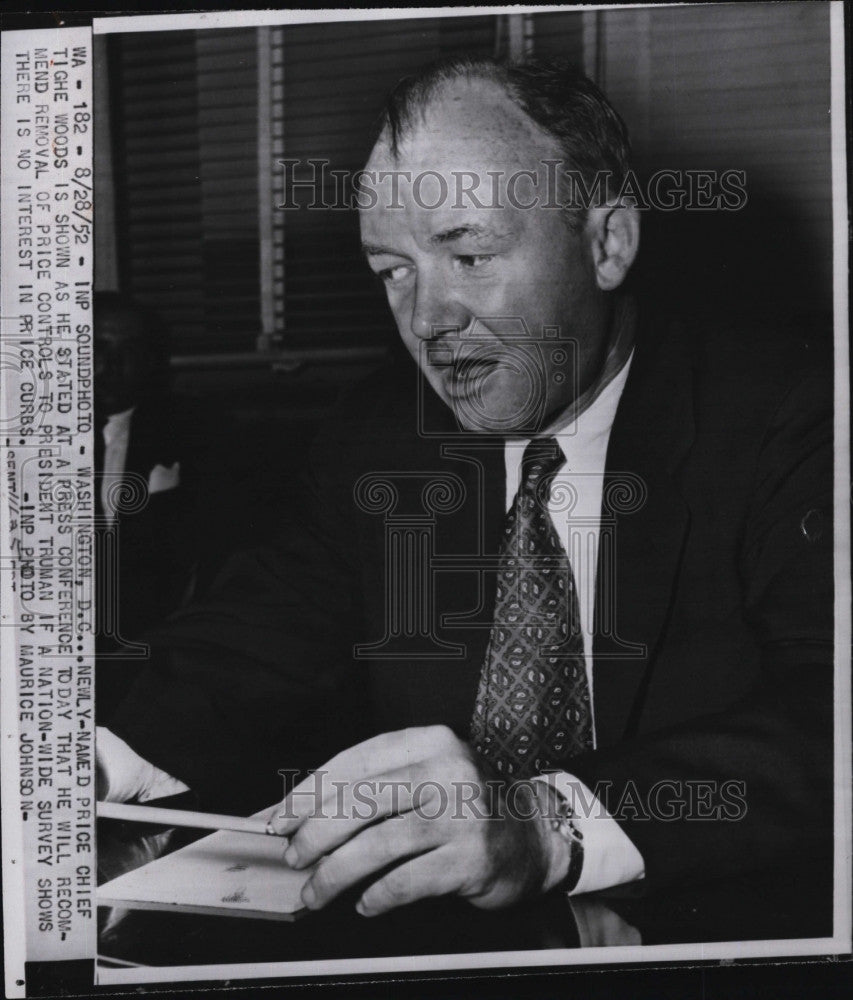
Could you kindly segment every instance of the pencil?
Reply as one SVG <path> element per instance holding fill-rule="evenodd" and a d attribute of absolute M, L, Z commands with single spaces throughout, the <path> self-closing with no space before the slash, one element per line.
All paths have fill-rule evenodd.
<path fill-rule="evenodd" d="M 103 818 L 146 823 L 174 827 L 185 827 L 215 830 L 227 830 L 239 832 L 270 835 L 277 835 L 266 819 L 255 817 L 237 817 L 226 815 L 155 807 L 151 806 L 98 801 L 97 806 L 97 817 Z"/>

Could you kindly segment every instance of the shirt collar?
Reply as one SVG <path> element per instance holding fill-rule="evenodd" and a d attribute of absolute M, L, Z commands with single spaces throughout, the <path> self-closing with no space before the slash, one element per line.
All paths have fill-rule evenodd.
<path fill-rule="evenodd" d="M 628 356 L 600 390 L 590 405 L 568 423 L 553 432 L 565 456 L 569 458 L 569 451 L 576 451 L 580 447 L 592 446 L 599 439 L 609 437 L 624 387 L 626 383 L 634 353 L 632 348 Z"/>
<path fill-rule="evenodd" d="M 611 327 L 611 335 L 608 349 L 599 377 L 581 396 L 555 417 L 543 432 L 541 436 L 558 436 L 562 433 L 574 434 L 573 426 L 581 422 L 588 423 L 586 415 L 589 410 L 596 410 L 599 416 L 612 404 L 614 410 L 607 428 L 611 425 L 633 353 L 633 347 L 637 321 L 636 303 L 632 297 L 620 297 L 616 302 Z M 621 377 L 621 386 L 611 392 L 607 390 Z M 604 396 L 609 402 L 600 406 L 597 402 Z"/>
<path fill-rule="evenodd" d="M 609 435 L 627 378 L 634 353 L 634 340 L 637 322 L 636 300 L 628 296 L 617 299 L 611 326 L 612 332 L 607 353 L 599 378 L 580 397 L 554 418 L 538 437 L 555 436 L 567 458 L 582 442 L 590 443 L 603 435 Z M 522 453 L 531 438 L 507 440 L 507 450 Z"/>
<path fill-rule="evenodd" d="M 105 444 L 108 446 L 118 439 L 129 434 L 131 419 L 136 408 L 135 406 L 119 413 L 109 415 L 103 427 L 103 433 Z"/>

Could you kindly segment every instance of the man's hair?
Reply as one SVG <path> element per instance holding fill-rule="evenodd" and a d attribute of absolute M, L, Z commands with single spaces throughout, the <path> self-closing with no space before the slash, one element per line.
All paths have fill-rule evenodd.
<path fill-rule="evenodd" d="M 112 324 L 121 329 L 125 335 L 143 344 L 151 364 L 151 370 L 149 390 L 152 394 L 167 391 L 170 375 L 169 367 L 171 352 L 171 344 L 168 328 L 154 311 L 143 306 L 127 294 L 115 291 L 95 291 L 93 295 L 93 315 L 96 342 L 100 331 L 106 324 Z"/>
<path fill-rule="evenodd" d="M 392 154 L 398 156 L 399 146 L 445 86 L 458 79 L 491 81 L 502 87 L 512 102 L 557 142 L 565 160 L 561 169 L 577 171 L 589 192 L 602 172 L 607 179 L 604 191 L 614 191 L 620 188 L 629 170 L 630 144 L 625 123 L 598 87 L 566 61 L 561 59 L 511 61 L 480 57 L 457 57 L 437 61 L 399 82 L 389 96 L 378 123 L 377 135 L 387 136 Z"/>

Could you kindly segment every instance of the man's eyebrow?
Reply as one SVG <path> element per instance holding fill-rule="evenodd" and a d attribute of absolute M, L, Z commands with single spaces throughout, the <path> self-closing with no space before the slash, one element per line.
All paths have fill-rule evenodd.
<path fill-rule="evenodd" d="M 429 237 L 429 244 L 434 245 L 443 245 L 467 237 L 497 239 L 505 239 L 508 234 L 503 232 L 499 232 L 489 226 L 473 223 L 448 228 L 440 231 Z M 401 251 L 390 246 L 373 244 L 368 242 L 362 242 L 361 247 L 363 253 L 368 256 L 383 255 L 406 256 Z"/>
<path fill-rule="evenodd" d="M 449 228 L 435 233 L 430 237 L 429 242 L 434 245 L 441 245 L 467 237 L 484 238 L 500 238 L 504 235 L 487 226 L 471 223 Z"/>
<path fill-rule="evenodd" d="M 385 255 L 404 256 L 400 251 L 389 246 L 378 245 L 365 242 L 361 243 L 361 250 L 366 256 Z"/>

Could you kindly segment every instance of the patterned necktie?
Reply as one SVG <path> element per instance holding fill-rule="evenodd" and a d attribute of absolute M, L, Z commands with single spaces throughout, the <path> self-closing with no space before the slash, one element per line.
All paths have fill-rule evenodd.
<path fill-rule="evenodd" d="M 566 461 L 555 438 L 534 439 L 527 447 L 522 460 L 520 485 L 507 519 L 501 548 L 494 619 L 471 724 L 471 740 L 478 753 L 502 775 L 525 779 L 592 747 L 592 718 L 577 598 L 572 571 L 547 509 L 549 477 Z"/>

